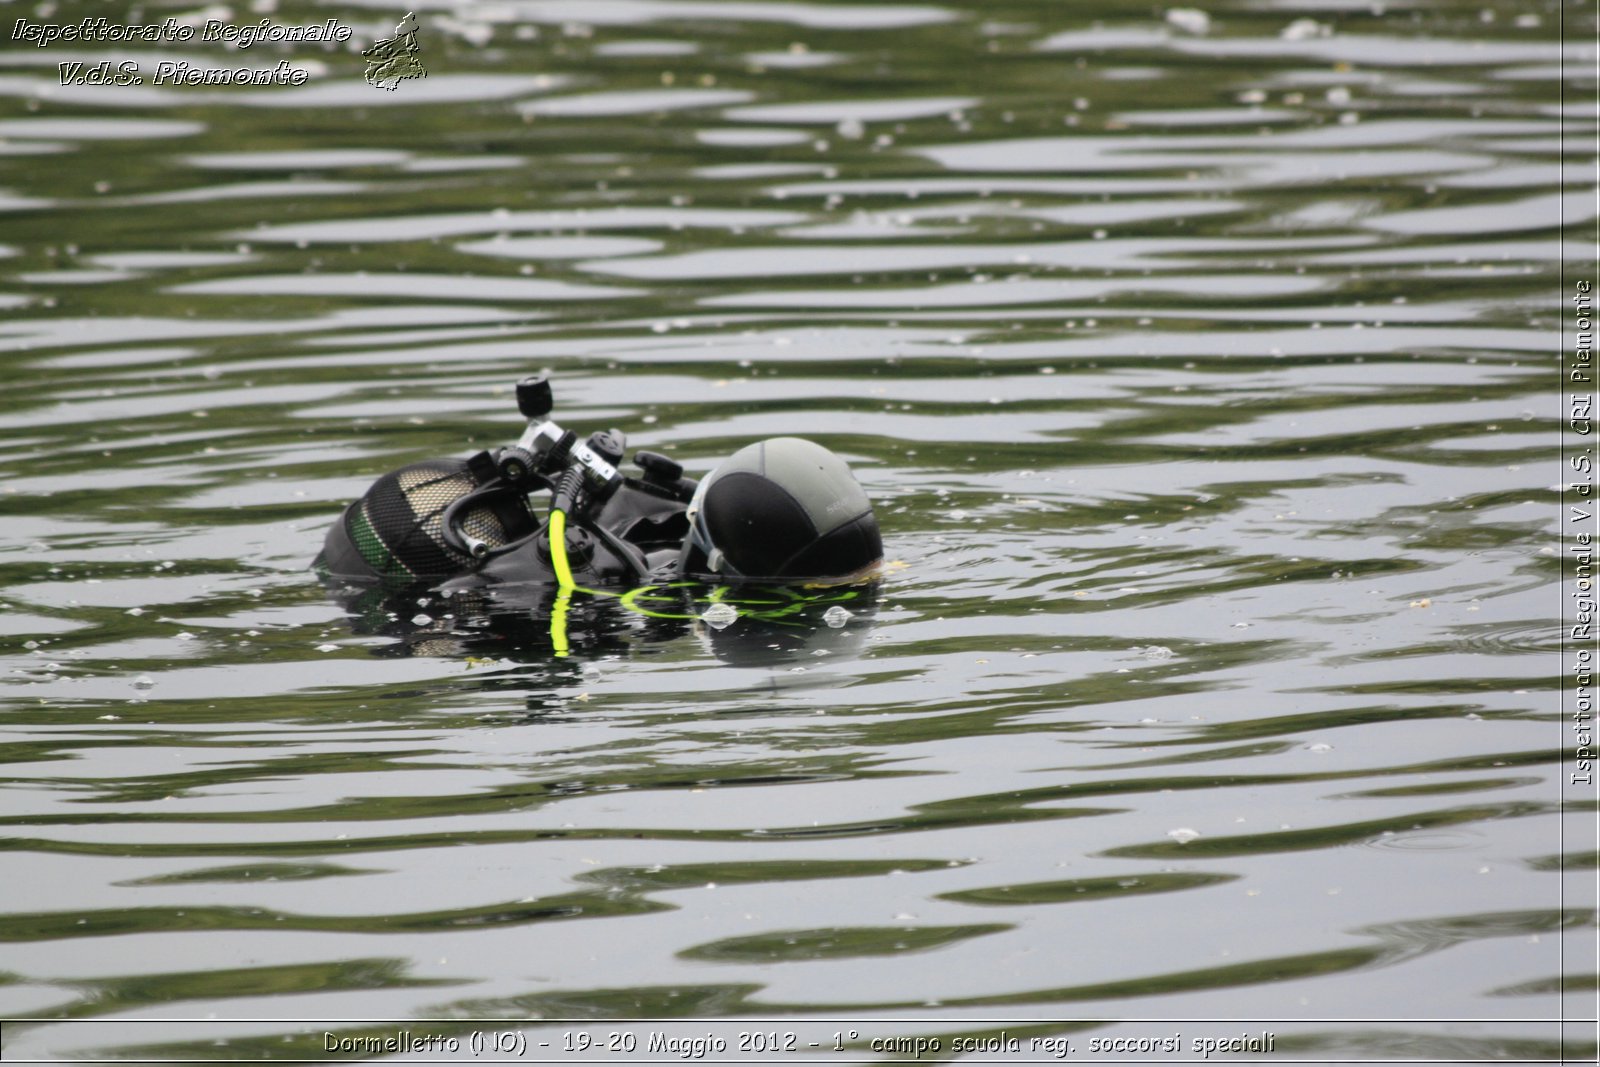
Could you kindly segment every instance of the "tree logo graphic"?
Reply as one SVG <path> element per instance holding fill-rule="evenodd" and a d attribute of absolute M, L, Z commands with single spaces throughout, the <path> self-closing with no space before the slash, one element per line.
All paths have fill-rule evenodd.
<path fill-rule="evenodd" d="M 397 26 L 393 37 L 376 41 L 361 53 L 367 62 L 365 78 L 369 85 L 393 91 L 402 80 L 426 77 L 427 72 L 418 57 L 420 49 L 417 38 L 418 25 L 414 13 L 408 12 Z"/>

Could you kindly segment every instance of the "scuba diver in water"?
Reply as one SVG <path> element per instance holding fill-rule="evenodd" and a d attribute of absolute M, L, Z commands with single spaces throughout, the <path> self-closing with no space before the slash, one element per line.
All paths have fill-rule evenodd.
<path fill-rule="evenodd" d="M 870 502 L 844 462 L 823 446 L 791 436 L 770 439 L 742 448 L 699 482 L 684 476 L 681 465 L 657 452 L 636 452 L 637 476 L 621 472 L 625 438 L 617 429 L 596 432 L 584 441 L 547 418 L 554 403 L 549 380 L 540 375 L 516 383 L 517 406 L 530 422 L 517 444 L 469 457 L 421 462 L 384 475 L 330 528 L 315 566 L 358 616 L 371 614 L 372 594 L 425 591 L 467 602 L 548 607 L 550 645 L 559 657 L 568 653 L 567 615 L 573 593 L 613 599 L 632 612 L 654 619 L 687 619 L 691 615 L 665 608 L 691 586 L 715 585 L 709 600 L 726 604 L 728 589 L 764 588 L 752 598 L 770 616 L 801 610 L 809 600 L 797 588 L 861 584 L 875 578 L 882 564 L 882 540 Z M 550 492 L 548 515 L 541 520 L 529 497 Z"/>

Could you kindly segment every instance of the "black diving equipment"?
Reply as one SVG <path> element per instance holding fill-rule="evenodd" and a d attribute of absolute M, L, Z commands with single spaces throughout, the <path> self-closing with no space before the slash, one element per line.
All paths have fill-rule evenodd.
<path fill-rule="evenodd" d="M 316 566 L 331 578 L 439 588 L 464 588 L 525 583 L 553 584 L 562 592 L 630 588 L 681 580 L 775 584 L 834 583 L 869 580 L 882 560 L 882 542 L 870 502 L 842 459 L 820 445 L 797 438 L 774 438 L 743 448 L 698 484 L 666 455 L 636 452 L 637 475 L 621 470 L 627 440 L 619 429 L 599 431 L 584 440 L 548 418 L 554 402 L 550 381 L 542 375 L 517 382 L 515 397 L 528 426 L 514 445 L 468 457 L 419 462 L 380 477 L 329 531 Z M 542 523 L 530 503 L 531 493 L 550 492 L 549 515 Z"/>

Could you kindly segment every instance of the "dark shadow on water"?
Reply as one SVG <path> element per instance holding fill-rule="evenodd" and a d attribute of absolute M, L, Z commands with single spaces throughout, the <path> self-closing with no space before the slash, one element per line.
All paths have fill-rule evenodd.
<path fill-rule="evenodd" d="M 600 660 L 658 657 L 668 661 L 687 661 L 710 656 L 731 667 L 780 670 L 825 655 L 837 662 L 859 656 L 877 610 L 877 584 L 830 587 L 732 587 L 680 581 L 630 590 L 581 590 L 563 597 L 556 588 L 536 583 L 443 591 L 423 585 L 403 586 L 361 585 L 325 579 L 329 596 L 343 608 L 352 633 L 389 639 L 371 650 L 382 658 L 435 657 L 516 668 L 476 679 L 479 688 L 529 692 L 529 714 L 548 717 L 554 709 L 543 698 L 552 686 L 583 684 L 586 667 Z"/>

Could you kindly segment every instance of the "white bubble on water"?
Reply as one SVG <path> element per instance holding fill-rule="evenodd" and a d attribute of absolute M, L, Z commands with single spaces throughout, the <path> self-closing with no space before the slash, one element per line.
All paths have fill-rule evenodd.
<path fill-rule="evenodd" d="M 1291 41 L 1300 41 L 1330 36 L 1332 32 L 1331 27 L 1320 23 L 1310 18 L 1295 19 L 1280 32 L 1280 39 Z"/>
<path fill-rule="evenodd" d="M 1191 828 L 1179 828 L 1171 830 L 1166 834 L 1168 836 L 1181 845 L 1189 842 L 1201 836 L 1198 831 Z"/>
<path fill-rule="evenodd" d="M 719 602 L 706 609 L 700 617 L 707 625 L 719 631 L 731 625 L 738 617 L 738 610 L 730 604 Z"/>
<path fill-rule="evenodd" d="M 411 622 L 418 626 L 425 626 L 434 621 L 432 616 L 420 612 L 411 618 Z"/>
<path fill-rule="evenodd" d="M 1173 8 L 1166 11 L 1165 18 L 1166 23 L 1189 34 L 1202 35 L 1208 33 L 1211 23 L 1211 18 L 1206 12 L 1195 8 Z"/>
<path fill-rule="evenodd" d="M 134 680 L 133 686 L 138 689 L 151 689 L 156 683 L 155 679 L 151 676 L 147 674 L 143 674 Z"/>
<path fill-rule="evenodd" d="M 854 615 L 843 607 L 836 605 L 829 608 L 824 614 L 823 618 L 825 623 L 831 628 L 842 628 Z"/>

